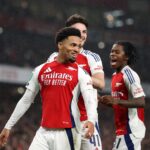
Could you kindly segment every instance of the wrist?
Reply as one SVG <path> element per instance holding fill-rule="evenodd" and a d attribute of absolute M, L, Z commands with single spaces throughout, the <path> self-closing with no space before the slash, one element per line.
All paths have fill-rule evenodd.
<path fill-rule="evenodd" d="M 120 105 L 121 103 L 120 99 L 119 98 L 115 98 L 117 99 L 114 99 L 114 105 Z"/>

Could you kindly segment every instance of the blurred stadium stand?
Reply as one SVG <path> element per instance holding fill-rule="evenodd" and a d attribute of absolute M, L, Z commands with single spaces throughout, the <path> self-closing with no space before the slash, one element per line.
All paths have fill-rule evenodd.
<path fill-rule="evenodd" d="M 144 0 L 140 1 L 134 0 L 124 0 L 120 1 L 114 0 L 65 0 L 61 1 L 57 0 L 35 0 L 37 1 L 31 0 L 0 0 L 0 77 L 0 97 L 1 101 L 0 114 L 0 131 L 9 117 L 17 102 L 24 92 L 25 88 L 24 87 L 30 76 L 32 69 L 36 66 L 46 61 L 49 55 L 56 50 L 54 42 L 54 36 L 57 30 L 63 26 L 67 17 L 75 13 L 79 13 L 87 18 L 90 24 L 88 41 L 85 47 L 94 51 L 100 54 L 103 62 L 105 72 L 107 79 L 111 77 L 112 71 L 109 66 L 109 54 L 112 44 L 117 40 L 128 40 L 134 43 L 138 49 L 139 59 L 135 68 L 140 76 L 147 94 L 146 115 L 145 121 L 147 126 L 147 130 L 146 137 L 143 142 L 143 150 L 149 150 L 150 144 L 150 129 L 148 126 L 150 120 L 148 115 L 150 106 L 149 100 L 150 98 L 150 80 L 148 70 L 150 63 L 149 61 L 150 57 L 150 53 L 149 49 L 150 45 L 150 21 L 149 17 L 150 11 L 150 0 Z M 36 130 L 39 126 L 40 114 L 40 101 L 38 95 L 34 105 L 31 107 L 29 111 L 19 122 L 13 130 L 10 140 L 5 149 L 6 150 L 26 150 L 31 142 Z M 112 110 L 103 106 L 99 106 L 99 116 L 104 150 L 109 150 L 111 149 L 114 137 L 114 131 Z M 110 80 L 107 80 L 107 84 L 105 92 L 110 92 Z"/>

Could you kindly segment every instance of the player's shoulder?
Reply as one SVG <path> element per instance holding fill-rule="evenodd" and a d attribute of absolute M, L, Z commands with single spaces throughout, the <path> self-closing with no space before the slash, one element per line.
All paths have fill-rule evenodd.
<path fill-rule="evenodd" d="M 123 75 L 125 79 L 129 81 L 131 84 L 138 80 L 140 80 L 139 76 L 136 71 L 134 71 L 131 67 L 127 65 L 128 66 L 125 66 L 122 70 Z"/>
<path fill-rule="evenodd" d="M 101 59 L 99 55 L 99 54 L 96 53 L 91 51 L 92 50 L 87 50 L 83 49 L 81 52 L 81 54 L 85 56 L 90 59 L 93 59 L 97 61 L 101 61 Z"/>
<path fill-rule="evenodd" d="M 94 56 L 92 55 L 99 56 L 98 54 L 90 50 L 83 49 L 81 52 L 81 54 L 89 56 Z"/>
<path fill-rule="evenodd" d="M 133 75 L 138 75 L 136 71 L 134 71 L 131 67 L 127 65 L 128 66 L 126 66 L 122 69 L 122 73 L 128 76 Z"/>
<path fill-rule="evenodd" d="M 47 63 L 43 63 L 39 65 L 34 68 L 34 70 L 39 70 Z"/>
<path fill-rule="evenodd" d="M 54 60 L 56 56 L 57 57 L 58 56 L 58 52 L 52 52 L 54 53 L 50 54 L 49 58 L 48 56 L 47 62 L 50 62 Z"/>
<path fill-rule="evenodd" d="M 42 69 L 45 64 L 44 62 L 43 64 L 41 64 L 35 67 L 32 72 L 34 75 L 39 74 L 40 70 Z"/>
<path fill-rule="evenodd" d="M 35 68 L 34 70 L 39 71 L 43 69 L 44 68 L 50 67 L 54 65 L 55 63 L 55 61 L 50 61 L 52 62 L 45 62 Z"/>

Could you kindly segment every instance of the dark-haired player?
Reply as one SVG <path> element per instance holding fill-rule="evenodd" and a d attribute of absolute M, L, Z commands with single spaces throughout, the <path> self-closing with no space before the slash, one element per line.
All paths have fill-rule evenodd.
<path fill-rule="evenodd" d="M 103 67 L 101 59 L 99 55 L 89 50 L 84 49 L 84 45 L 87 39 L 88 29 L 88 21 L 82 16 L 78 14 L 75 14 L 71 16 L 66 20 L 65 26 L 69 27 L 73 27 L 79 30 L 81 34 L 81 44 L 80 53 L 77 57 L 76 61 L 80 67 L 81 67 L 85 70 L 91 75 L 92 79 L 92 83 L 95 89 L 94 89 L 95 94 L 97 97 L 97 91 L 96 89 L 100 89 L 101 91 L 104 87 L 105 86 L 104 75 Z M 82 137 L 81 148 L 81 150 L 102 150 L 102 146 L 101 141 L 99 127 L 98 118 L 97 121 L 95 123 L 95 128 L 94 133 L 90 140 L 85 138 L 86 137 Z M 78 104 L 81 116 L 80 119 L 83 125 L 87 119 L 87 115 L 86 111 L 85 106 L 82 95 L 80 95 Z M 51 61 L 57 57 L 58 53 L 56 52 L 49 57 L 48 61 Z"/>
<path fill-rule="evenodd" d="M 39 66 L 33 71 L 33 75 L 29 83 L 26 87 L 26 92 L 17 104 L 15 109 L 10 118 L 6 124 L 0 135 L 0 147 L 2 147 L 6 144 L 12 128 L 16 123 L 24 114 L 28 109 L 33 102 L 36 95 L 39 90 L 41 95 L 42 103 L 42 113 L 41 124 L 30 146 L 29 150 L 79 150 L 80 146 L 80 136 L 78 136 L 80 131 L 80 116 L 78 107 L 77 102 L 80 92 L 82 93 L 86 107 L 88 118 L 84 125 L 86 129 L 85 137 L 89 138 L 93 135 L 94 129 L 94 124 L 97 117 L 96 106 L 96 102 L 92 100 L 93 96 L 93 91 L 92 82 L 90 76 L 82 69 L 76 64 L 76 58 L 79 52 L 81 41 L 81 35 L 79 30 L 69 27 L 67 27 L 60 30 L 56 35 L 56 44 L 58 48 L 58 55 L 57 59 L 49 63 L 45 63 Z"/>
<path fill-rule="evenodd" d="M 144 101 L 145 94 L 141 85 L 140 79 L 138 75 L 131 67 L 136 61 L 136 48 L 130 42 L 126 41 L 119 41 L 115 43 L 114 43 L 111 50 L 110 55 L 110 64 L 113 69 L 115 69 L 115 73 L 112 75 L 111 90 L 112 88 L 111 95 L 107 95 L 100 97 L 99 98 L 100 102 L 106 105 L 111 106 L 113 107 L 115 116 L 116 134 L 116 138 L 113 150 L 141 150 L 141 142 L 145 135 L 144 114 L 145 99 Z"/>

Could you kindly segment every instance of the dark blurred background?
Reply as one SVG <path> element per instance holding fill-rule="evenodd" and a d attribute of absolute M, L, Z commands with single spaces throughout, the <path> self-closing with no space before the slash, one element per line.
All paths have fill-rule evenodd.
<path fill-rule="evenodd" d="M 56 51 L 54 41 L 55 34 L 57 30 L 64 26 L 65 20 L 72 14 L 77 13 L 86 17 L 90 25 L 88 35 L 88 40 L 85 47 L 88 49 L 100 54 L 101 58 L 103 62 L 106 79 L 106 88 L 102 93 L 102 94 L 110 92 L 110 80 L 112 72 L 109 65 L 109 54 L 112 44 L 117 40 L 130 40 L 138 49 L 139 58 L 135 69 L 139 74 L 146 94 L 145 121 L 147 129 L 147 133 L 142 145 L 142 150 L 150 150 L 150 119 L 148 115 L 150 112 L 150 80 L 149 76 L 150 56 L 150 0 L 81 0 L 35 0 L 0 0 L 0 102 L 0 129 L 1 131 L 9 117 L 17 102 L 21 97 L 25 90 L 25 85 L 29 79 L 32 69 L 36 66 L 46 61 L 48 57 L 52 52 Z M 35 133 L 40 124 L 41 107 L 40 96 L 38 95 L 35 101 L 35 103 L 25 115 L 17 124 L 13 129 L 11 136 L 5 150 L 27 150 L 29 145 L 30 144 Z M 115 136 L 114 132 L 113 113 L 111 109 L 100 105 L 98 109 L 102 141 L 104 150 L 111 150 L 113 142 Z"/>

